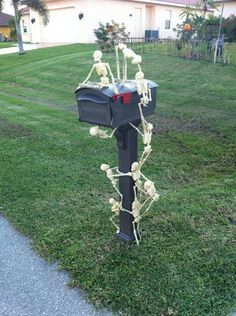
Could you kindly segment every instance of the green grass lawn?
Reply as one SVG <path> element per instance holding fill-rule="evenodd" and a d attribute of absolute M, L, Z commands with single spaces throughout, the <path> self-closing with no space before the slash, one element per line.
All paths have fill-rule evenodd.
<path fill-rule="evenodd" d="M 143 66 L 146 77 L 159 83 L 157 111 L 149 120 L 154 124 L 153 152 L 143 172 L 155 182 L 161 197 L 141 223 L 143 239 L 140 245 L 127 246 L 115 238 L 115 229 L 109 221 L 111 212 L 108 200 L 113 191 L 108 180 L 100 169 L 101 163 L 108 163 L 113 166 L 117 165 L 116 140 L 102 140 L 90 137 L 88 124 L 78 123 L 74 90 L 85 77 L 92 65 L 92 53 L 95 46 L 85 45 L 68 46 L 35 50 L 21 56 L 17 54 L 1 56 L 0 75 L 0 211 L 18 230 L 31 238 L 33 246 L 43 257 L 60 262 L 61 268 L 70 272 L 72 285 L 87 290 L 90 301 L 126 315 L 189 316 L 211 315 L 224 316 L 236 309 L 236 180 L 236 103 L 236 67 L 230 66 L 214 65 L 208 62 L 187 61 L 176 57 L 156 56 L 154 52 L 143 55 Z M 105 54 L 104 59 L 109 60 L 114 68 L 111 56 Z"/>
<path fill-rule="evenodd" d="M 12 47 L 17 45 L 17 43 L 15 42 L 0 42 L 0 49 L 5 48 L 7 48 Z"/>

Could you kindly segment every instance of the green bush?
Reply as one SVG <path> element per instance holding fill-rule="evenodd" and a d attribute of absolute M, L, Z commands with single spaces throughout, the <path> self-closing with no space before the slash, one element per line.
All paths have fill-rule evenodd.
<path fill-rule="evenodd" d="M 235 15 L 231 15 L 226 19 L 224 20 L 223 25 L 223 31 L 227 40 L 230 42 L 236 42 L 236 17 Z"/>
<path fill-rule="evenodd" d="M 177 35 L 178 39 L 184 42 L 187 42 L 192 39 L 195 38 L 199 40 L 209 40 L 218 36 L 218 32 L 220 23 L 220 18 L 218 17 L 214 17 L 213 15 L 209 15 L 207 18 L 204 16 L 196 14 L 193 14 L 193 15 L 186 18 L 181 24 L 177 24 L 177 25 L 176 29 L 174 29 L 177 33 Z M 184 25 L 188 23 L 191 27 L 191 29 L 187 31 L 184 30 Z"/>
<path fill-rule="evenodd" d="M 129 33 L 125 31 L 127 30 L 123 22 L 121 25 L 112 20 L 111 23 L 107 22 L 106 24 L 99 23 L 99 28 L 94 30 L 94 33 L 97 38 L 96 42 L 100 45 L 101 50 L 106 51 L 112 51 L 112 48 L 118 43 L 123 40 L 125 40 L 129 37 Z"/>
<path fill-rule="evenodd" d="M 10 38 L 11 40 L 15 40 L 15 41 L 17 40 L 17 36 L 15 22 L 14 18 L 12 18 L 9 22 L 8 24 L 11 30 L 10 31 Z"/>

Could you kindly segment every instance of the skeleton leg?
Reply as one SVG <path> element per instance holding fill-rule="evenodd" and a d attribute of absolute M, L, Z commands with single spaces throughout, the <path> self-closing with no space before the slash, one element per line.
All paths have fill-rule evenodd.
<path fill-rule="evenodd" d="M 118 215 L 114 214 L 110 219 L 110 220 L 115 227 L 116 227 L 117 231 L 118 233 L 119 231 L 119 226 L 115 223 L 113 219 Z"/>
<path fill-rule="evenodd" d="M 124 85 L 127 80 L 127 59 L 125 56 L 124 58 L 123 73 L 123 83 Z"/>
<path fill-rule="evenodd" d="M 138 221 L 137 225 L 137 229 L 138 237 L 139 241 L 141 241 L 141 237 L 140 228 L 140 221 Z"/>
<path fill-rule="evenodd" d="M 138 237 L 139 233 L 137 231 L 136 225 L 138 228 L 138 224 L 134 221 L 132 223 L 133 227 L 133 231 L 134 235 L 137 245 L 139 245 L 139 238 Z"/>
<path fill-rule="evenodd" d="M 144 117 L 143 114 L 141 105 L 143 104 L 139 103 L 138 104 L 138 105 L 140 113 L 141 123 L 143 131 L 144 133 L 145 129 L 145 124 L 147 124 L 147 122 Z"/>
<path fill-rule="evenodd" d="M 113 187 L 116 191 L 120 197 L 121 201 L 122 203 L 123 201 L 123 196 L 119 190 L 114 184 Z M 121 203 L 121 205 L 122 205 L 122 204 Z"/>
<path fill-rule="evenodd" d="M 148 98 L 150 102 L 152 101 L 152 97 L 151 90 L 152 89 L 148 88 Z"/>
<path fill-rule="evenodd" d="M 146 154 L 144 153 L 146 152 L 143 152 L 139 163 L 140 165 L 140 170 L 141 168 L 149 156 L 151 152 L 151 151 Z"/>
<path fill-rule="evenodd" d="M 113 137 L 115 132 L 116 132 L 117 128 L 115 128 L 109 136 L 109 138 L 112 138 Z"/>
<path fill-rule="evenodd" d="M 143 178 L 144 179 L 147 181 L 149 181 L 149 180 L 141 171 L 141 175 Z"/>
<path fill-rule="evenodd" d="M 152 199 L 150 202 L 149 206 L 148 207 L 144 212 L 142 215 L 142 217 L 145 216 L 146 213 L 148 212 L 152 205 L 156 200 Z"/>
<path fill-rule="evenodd" d="M 145 120 L 142 109 L 142 103 L 140 103 L 142 102 L 138 103 L 138 105 L 140 113 L 140 117 L 143 123 L 147 124 L 149 123 Z"/>
<path fill-rule="evenodd" d="M 139 192 L 144 193 L 142 194 L 146 195 L 146 193 L 141 186 L 139 186 L 136 182 L 136 188 L 137 188 Z"/>
<path fill-rule="evenodd" d="M 140 130 L 134 125 L 131 123 L 128 124 L 130 125 L 136 130 L 137 130 L 138 133 L 143 137 L 144 136 Z"/>
<path fill-rule="evenodd" d="M 141 204 L 140 208 L 140 212 L 144 206 L 151 198 L 152 197 L 147 197 L 147 199 L 142 203 L 144 204 Z M 134 191 L 135 201 L 137 198 L 137 190 L 135 190 L 139 187 L 135 186 L 133 187 Z M 145 193 L 146 196 L 147 194 L 143 189 L 142 192 Z M 149 204 L 148 211 L 150 207 L 150 206 Z M 143 213 L 144 214 L 146 211 Z"/>
<path fill-rule="evenodd" d="M 134 187 L 133 185 L 134 196 L 134 200 L 137 200 L 137 188 L 136 183 Z"/>
<path fill-rule="evenodd" d="M 146 203 L 150 201 L 151 197 L 147 197 L 146 199 L 141 206 L 141 210 L 145 205 Z M 143 215 L 146 211 L 146 209 L 142 215 L 143 218 Z"/>
<path fill-rule="evenodd" d="M 117 73 L 117 80 L 120 80 L 120 64 L 119 57 L 118 48 L 118 44 L 115 48 L 116 57 L 116 61 Z"/>

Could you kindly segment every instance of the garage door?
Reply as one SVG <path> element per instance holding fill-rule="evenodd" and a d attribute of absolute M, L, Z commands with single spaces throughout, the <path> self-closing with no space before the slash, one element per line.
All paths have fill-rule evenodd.
<path fill-rule="evenodd" d="M 61 9 L 49 10 L 49 24 L 43 28 L 42 33 L 42 42 L 47 43 L 60 43 L 77 42 L 78 36 L 78 17 L 76 16 L 76 12 L 74 7 L 69 7 Z"/>

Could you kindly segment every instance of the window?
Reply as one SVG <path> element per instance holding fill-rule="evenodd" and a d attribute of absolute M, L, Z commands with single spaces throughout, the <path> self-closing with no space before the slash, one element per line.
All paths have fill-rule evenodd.
<path fill-rule="evenodd" d="M 165 17 L 166 15 L 165 24 L 165 29 L 170 29 L 171 25 L 171 10 L 166 10 L 166 12 Z"/>
<path fill-rule="evenodd" d="M 26 33 L 27 33 L 27 26 L 24 20 L 22 21 L 23 27 L 23 32 Z"/>

